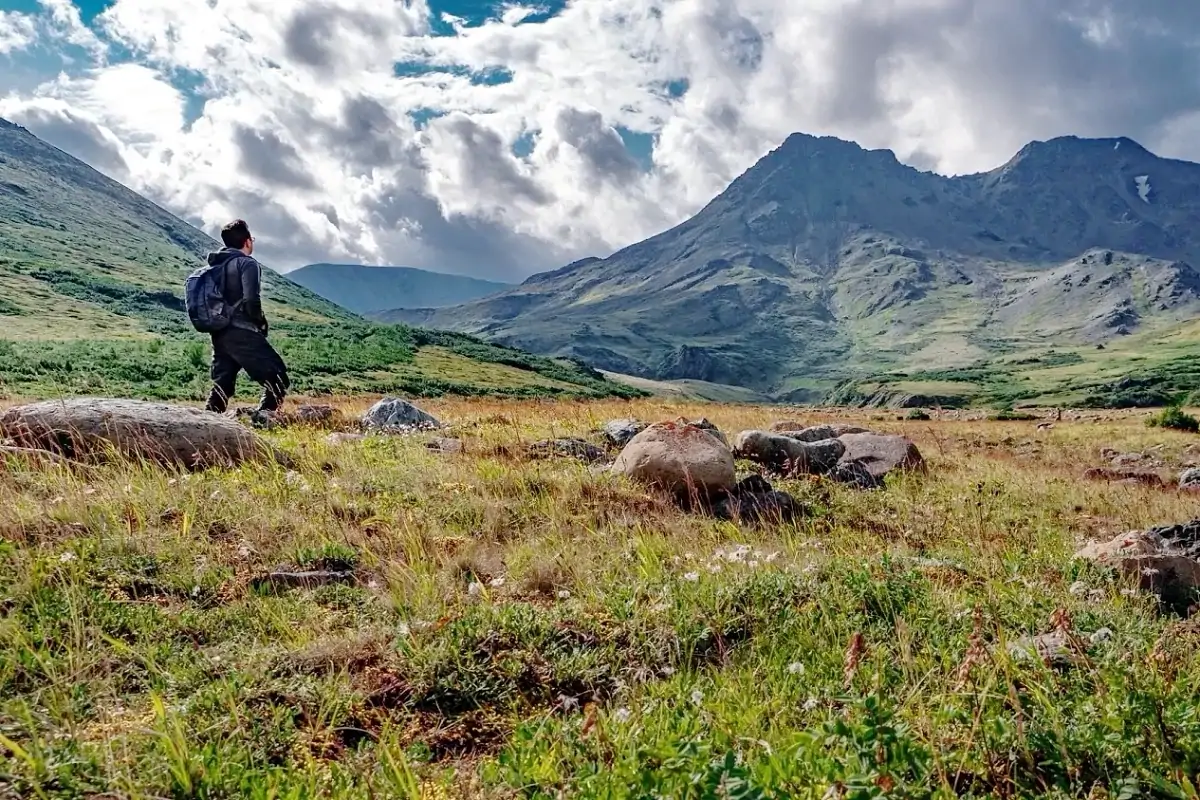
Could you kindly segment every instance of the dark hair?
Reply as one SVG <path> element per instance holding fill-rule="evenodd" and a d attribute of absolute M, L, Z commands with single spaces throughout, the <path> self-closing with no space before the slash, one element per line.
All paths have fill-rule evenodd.
<path fill-rule="evenodd" d="M 238 219 L 229 223 L 222 228 L 221 235 L 222 241 L 226 247 L 233 249 L 242 249 L 248 241 L 252 238 L 247 224 L 244 220 Z"/>

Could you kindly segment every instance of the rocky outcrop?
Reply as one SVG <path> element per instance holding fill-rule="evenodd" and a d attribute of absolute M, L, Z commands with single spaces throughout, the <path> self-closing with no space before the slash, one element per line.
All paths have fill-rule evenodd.
<path fill-rule="evenodd" d="M 181 466 L 191 469 L 236 465 L 248 460 L 285 460 L 283 456 L 253 432 L 227 417 L 191 407 L 124 399 L 74 398 L 41 402 L 13 408 L 0 417 L 0 438 L 10 438 L 19 445 L 46 450 L 77 460 L 99 460 L 115 454 L 125 457 Z"/>
<path fill-rule="evenodd" d="M 920 471 L 925 469 L 924 459 L 914 442 L 904 436 L 869 433 L 849 433 L 838 438 L 846 447 L 840 463 L 856 462 L 876 478 L 882 478 L 893 471 Z"/>
<path fill-rule="evenodd" d="M 754 430 L 742 432 L 736 437 L 733 450 L 734 456 L 756 462 L 781 475 L 808 474 L 826 474 L 835 468 L 846 449 L 845 444 L 834 438 L 811 442 L 806 442 L 784 435 Z"/>
<path fill-rule="evenodd" d="M 694 425 L 668 422 L 652 425 L 634 437 L 621 452 L 611 469 L 616 474 L 623 475 L 645 485 L 669 491 L 681 497 L 701 499 L 715 497 L 732 489 L 735 483 L 735 469 L 733 455 L 726 446 L 708 431 Z"/>
<path fill-rule="evenodd" d="M 1089 543 L 1075 554 L 1076 558 L 1115 568 L 1122 574 L 1135 581 L 1141 590 L 1154 593 L 1174 602 L 1187 602 L 1193 589 L 1200 588 L 1200 530 L 1200 519 L 1185 523 L 1124 533 L 1108 541 Z"/>

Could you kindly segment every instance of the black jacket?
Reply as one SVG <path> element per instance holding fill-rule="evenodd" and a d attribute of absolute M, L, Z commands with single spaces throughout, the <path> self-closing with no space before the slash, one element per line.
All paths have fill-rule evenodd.
<path fill-rule="evenodd" d="M 239 250 L 224 247 L 222 250 L 210 253 L 207 258 L 209 265 L 225 264 L 225 301 L 232 305 L 238 304 L 231 322 L 232 326 L 266 334 L 268 326 L 262 307 L 261 296 L 261 267 L 257 260 Z"/>

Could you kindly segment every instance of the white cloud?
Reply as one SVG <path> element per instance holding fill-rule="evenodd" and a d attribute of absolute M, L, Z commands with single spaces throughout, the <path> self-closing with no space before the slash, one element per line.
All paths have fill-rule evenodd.
<path fill-rule="evenodd" d="M 11 11 L 0 10 L 0 56 L 24 49 L 34 42 L 35 35 L 34 19 L 29 15 Z"/>
<path fill-rule="evenodd" d="M 1200 67 L 1194 32 L 1200 29 L 1200 6 L 1161 0 L 816 0 L 578 0 L 544 23 L 525 23 L 534 8 L 509 4 L 490 22 L 451 20 L 456 35 L 433 36 L 432 23 L 443 16 L 436 0 L 118 0 L 87 30 L 70 0 L 42 0 L 41 25 L 92 54 L 92 62 L 0 102 L 0 112 L 73 146 L 94 137 L 92 156 L 140 190 L 214 229 L 228 216 L 246 216 L 262 231 L 263 252 L 284 266 L 325 259 L 403 263 L 510 279 L 587 254 L 602 254 L 682 220 L 793 131 L 843 136 L 869 147 L 891 147 L 901 159 L 951 174 L 992 168 L 1032 139 L 1064 134 L 1129 135 L 1169 155 L 1199 159 L 1200 87 L 1181 78 Z M 623 148 L 620 130 L 654 139 L 648 165 Z M 0 52 L 19 25 L 0 15 Z M 119 49 L 134 53 L 134 63 L 108 62 Z"/>

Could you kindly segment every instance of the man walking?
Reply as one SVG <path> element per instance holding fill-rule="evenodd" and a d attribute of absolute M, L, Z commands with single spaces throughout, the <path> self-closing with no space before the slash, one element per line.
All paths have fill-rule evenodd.
<path fill-rule="evenodd" d="M 189 300 L 196 296 L 196 305 L 202 307 L 199 316 L 189 309 L 196 327 L 211 334 L 213 352 L 211 370 L 213 385 L 206 407 L 209 411 L 224 413 L 235 391 L 238 371 L 244 369 L 250 378 L 264 387 L 258 411 L 271 413 L 279 410 L 290 385 L 286 365 L 267 339 L 269 325 L 263 312 L 261 298 L 261 267 L 253 256 L 254 240 L 245 221 L 240 219 L 229 223 L 220 231 L 224 248 L 208 255 L 208 267 L 197 271 L 193 277 L 201 286 L 195 290 L 189 290 Z"/>

